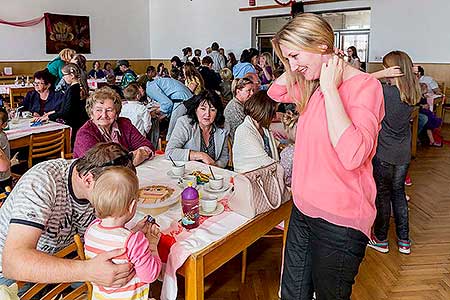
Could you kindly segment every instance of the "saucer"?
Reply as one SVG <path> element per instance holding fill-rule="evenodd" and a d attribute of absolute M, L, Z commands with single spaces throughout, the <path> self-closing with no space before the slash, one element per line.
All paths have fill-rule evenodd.
<path fill-rule="evenodd" d="M 215 210 L 211 212 L 205 212 L 203 211 L 201 206 L 200 205 L 200 211 L 199 209 L 200 215 L 205 216 L 213 216 L 221 214 L 224 210 L 224 206 L 220 203 L 217 203 L 217 206 Z"/>
<path fill-rule="evenodd" d="M 215 193 L 219 193 L 224 192 L 230 188 L 230 184 L 228 183 L 224 183 L 223 187 L 220 189 L 211 189 L 209 185 L 209 183 L 206 183 L 203 188 L 206 192 Z"/>
<path fill-rule="evenodd" d="M 185 173 L 182 175 L 177 175 L 173 174 L 172 170 L 169 170 L 166 174 L 170 177 L 176 179 L 177 179 L 186 175 L 186 173 Z"/>

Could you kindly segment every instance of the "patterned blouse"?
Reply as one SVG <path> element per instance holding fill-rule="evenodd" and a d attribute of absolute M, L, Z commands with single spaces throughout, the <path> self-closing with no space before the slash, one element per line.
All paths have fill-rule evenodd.
<path fill-rule="evenodd" d="M 200 151 L 208 154 L 214 161 L 216 160 L 215 147 L 215 141 L 214 136 L 215 128 L 214 126 L 211 130 L 209 139 L 208 146 L 206 144 L 202 136 L 201 137 L 201 146 Z"/>

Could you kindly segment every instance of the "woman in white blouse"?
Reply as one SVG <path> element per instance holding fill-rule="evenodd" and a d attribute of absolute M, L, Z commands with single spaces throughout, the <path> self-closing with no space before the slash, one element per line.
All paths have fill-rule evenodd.
<path fill-rule="evenodd" d="M 246 116 L 243 123 L 236 129 L 233 147 L 233 165 L 236 172 L 242 173 L 254 170 L 271 164 L 275 162 L 279 161 L 279 156 L 276 143 L 272 133 L 269 128 L 272 120 L 276 113 L 277 103 L 267 96 L 266 91 L 259 91 L 244 103 L 244 112 Z"/>

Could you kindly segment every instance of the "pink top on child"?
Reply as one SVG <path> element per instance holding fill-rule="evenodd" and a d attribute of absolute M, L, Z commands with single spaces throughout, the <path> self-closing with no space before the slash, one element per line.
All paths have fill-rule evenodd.
<path fill-rule="evenodd" d="M 136 274 L 126 285 L 120 288 L 114 288 L 99 286 L 93 283 L 93 300 L 114 299 L 148 300 L 149 284 L 156 280 L 161 270 L 161 259 L 157 256 L 153 256 L 148 248 L 149 244 L 147 239 L 142 232 L 138 232 L 134 233 L 123 227 L 103 227 L 99 218 L 90 225 L 85 234 L 85 250 L 87 259 L 91 259 L 103 252 L 118 249 L 126 249 L 126 253 L 113 259 L 113 263 L 133 263 Z"/>
<path fill-rule="evenodd" d="M 292 179 L 292 187 L 294 202 L 298 209 L 308 216 L 322 218 L 333 224 L 358 229 L 369 237 L 376 214 L 375 202 L 376 192 L 371 160 L 375 154 L 378 134 L 384 114 L 384 101 L 382 87 L 378 80 L 367 74 L 359 74 L 344 81 L 338 89 L 344 107 L 352 123 L 344 132 L 334 148 L 331 142 L 328 131 L 324 96 L 319 87 L 311 97 L 304 112 L 300 115 L 297 128 Z M 287 87 L 275 83 L 269 88 L 268 95 L 273 99 L 280 102 L 290 103 L 294 102 L 287 93 Z"/>

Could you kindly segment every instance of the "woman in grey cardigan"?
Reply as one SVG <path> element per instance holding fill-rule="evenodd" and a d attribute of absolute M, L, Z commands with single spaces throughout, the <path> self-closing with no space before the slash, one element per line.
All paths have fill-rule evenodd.
<path fill-rule="evenodd" d="M 189 100 L 186 115 L 178 119 L 167 145 L 166 152 L 166 159 L 170 156 L 173 160 L 186 161 L 190 160 L 199 161 L 209 165 L 215 165 L 222 168 L 227 165 L 229 157 L 227 140 L 229 131 L 223 128 L 224 119 L 223 112 L 223 106 L 220 98 L 216 93 L 208 91 L 203 92 Z"/>

